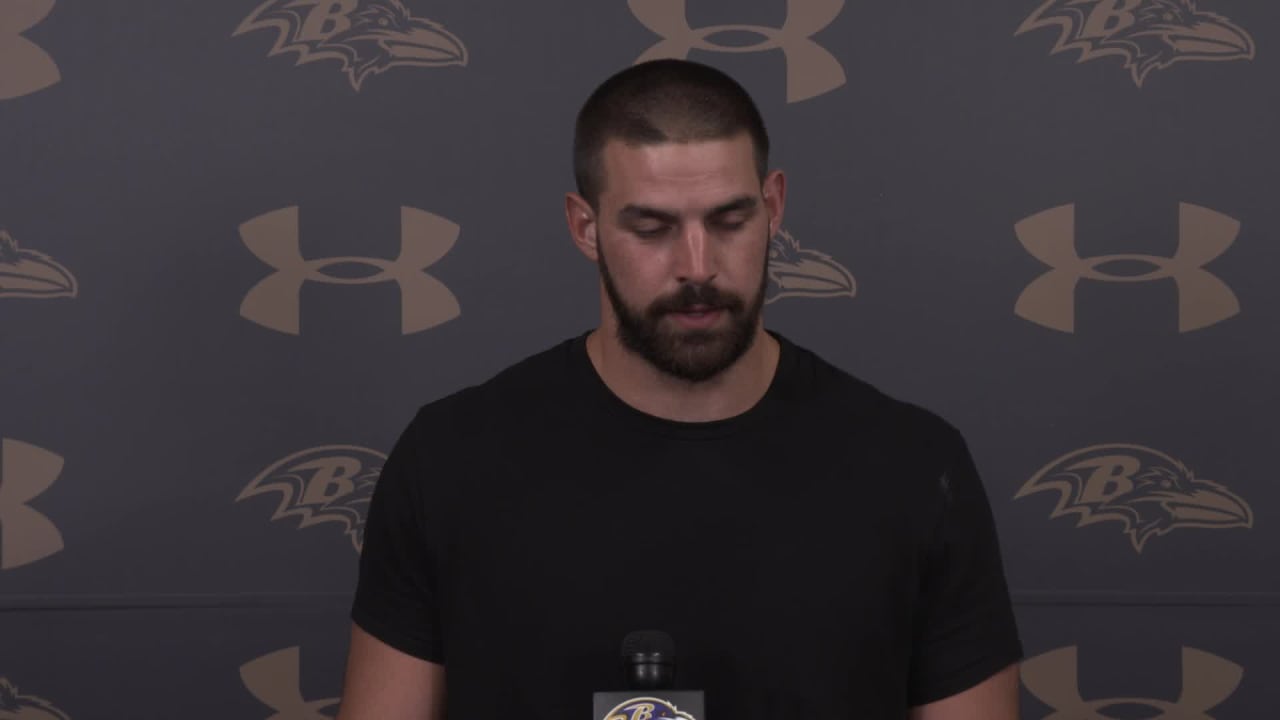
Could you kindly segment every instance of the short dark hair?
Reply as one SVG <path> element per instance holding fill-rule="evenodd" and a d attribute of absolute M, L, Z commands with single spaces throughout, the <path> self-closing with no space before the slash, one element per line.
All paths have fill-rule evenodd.
<path fill-rule="evenodd" d="M 751 97 L 740 84 L 724 72 L 704 64 L 679 59 L 659 59 L 633 65 L 609 77 L 589 97 L 577 115 L 573 148 L 573 166 L 578 191 L 594 210 L 603 187 L 602 148 L 613 138 L 640 145 L 726 138 L 745 130 L 753 141 L 758 175 L 763 182 L 768 166 L 769 140 L 762 117 Z"/>

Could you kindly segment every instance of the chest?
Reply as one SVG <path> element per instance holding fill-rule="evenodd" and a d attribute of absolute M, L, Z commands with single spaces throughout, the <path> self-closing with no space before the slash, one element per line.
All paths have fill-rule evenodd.
<path fill-rule="evenodd" d="M 454 522 L 444 583 L 451 610 L 445 626 L 466 634 L 454 643 L 468 647 L 555 647 L 557 653 L 542 660 L 545 671 L 579 677 L 602 673 L 601 659 L 612 660 L 627 631 L 656 628 L 671 632 L 694 674 L 732 684 L 730 675 L 784 677 L 790 672 L 810 683 L 866 663 L 878 663 L 905 644 L 915 573 L 911 541 L 894 481 L 871 463 L 856 463 L 811 448 L 771 447 L 766 443 L 673 445 L 658 443 L 596 448 L 577 454 L 527 454 L 483 463 L 459 503 L 461 522 Z"/>

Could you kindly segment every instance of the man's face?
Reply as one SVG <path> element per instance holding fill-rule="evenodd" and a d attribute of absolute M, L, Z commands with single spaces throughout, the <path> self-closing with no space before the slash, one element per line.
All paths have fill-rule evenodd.
<path fill-rule="evenodd" d="M 759 182 L 750 137 L 744 133 L 731 139 L 630 147 L 614 140 L 603 151 L 604 185 L 597 218 L 597 258 L 603 286 L 616 319 L 621 343 L 670 375 L 693 382 L 710 379 L 734 363 L 750 347 L 758 332 L 767 281 L 767 250 L 770 237 L 770 206 Z"/>

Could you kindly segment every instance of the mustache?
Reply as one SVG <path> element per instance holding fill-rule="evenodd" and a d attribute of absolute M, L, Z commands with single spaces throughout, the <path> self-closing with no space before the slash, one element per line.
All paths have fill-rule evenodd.
<path fill-rule="evenodd" d="M 736 313 L 741 312 L 745 306 L 745 301 L 736 294 L 724 292 L 711 285 L 686 283 L 674 294 L 658 299 L 650 305 L 648 313 L 654 319 L 673 312 L 685 312 L 700 306 L 706 309 L 721 309 Z"/>

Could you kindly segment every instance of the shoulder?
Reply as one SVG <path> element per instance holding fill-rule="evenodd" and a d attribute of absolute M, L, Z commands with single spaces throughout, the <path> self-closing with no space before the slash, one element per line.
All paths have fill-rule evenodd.
<path fill-rule="evenodd" d="M 823 454 L 826 461 L 848 471 L 861 501 L 874 498 L 882 508 L 890 507 L 889 516 L 897 519 L 912 548 L 923 549 L 931 542 L 939 523 L 957 492 L 970 499 L 981 486 L 960 429 L 938 412 L 922 404 L 892 393 L 864 378 L 839 367 L 807 349 L 796 347 L 797 401 L 791 411 L 809 416 L 803 431 L 810 444 L 827 449 Z"/>
<path fill-rule="evenodd" d="M 547 415 L 562 405 L 557 394 L 563 393 L 573 340 L 569 339 L 542 349 L 506 367 L 484 380 L 452 391 L 438 398 L 419 405 L 396 439 L 385 463 L 378 483 L 380 487 L 389 485 L 409 494 L 406 498 L 417 501 L 428 495 L 436 502 L 465 486 L 464 478 L 472 476 L 488 464 L 518 455 L 521 444 L 535 442 L 539 435 L 529 429 L 547 426 L 531 422 L 539 414 Z"/>
<path fill-rule="evenodd" d="M 491 433 L 505 426 L 526 422 L 529 414 L 552 408 L 573 378 L 573 350 L 578 338 L 567 338 L 530 354 L 484 380 L 453 391 L 419 406 L 409 426 L 413 430 L 436 438 Z"/>
<path fill-rule="evenodd" d="M 965 441 L 959 428 L 934 410 L 886 390 L 870 381 L 832 363 L 813 350 L 791 343 L 796 356 L 795 369 L 801 377 L 797 385 L 803 404 L 812 408 L 820 423 L 829 432 L 856 439 L 860 448 L 874 448 L 900 461 L 909 459 L 924 464 L 931 473 L 940 473 L 964 449 Z"/>

